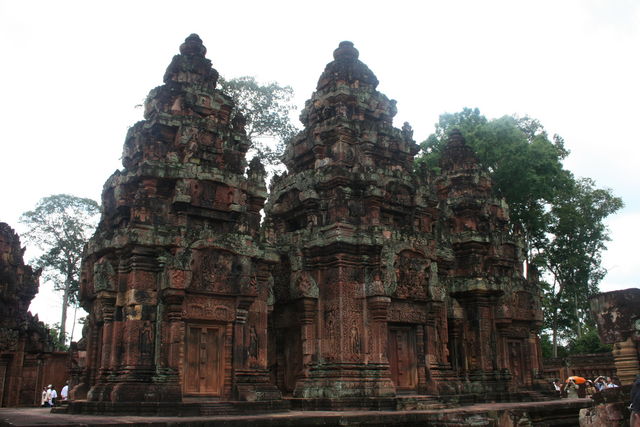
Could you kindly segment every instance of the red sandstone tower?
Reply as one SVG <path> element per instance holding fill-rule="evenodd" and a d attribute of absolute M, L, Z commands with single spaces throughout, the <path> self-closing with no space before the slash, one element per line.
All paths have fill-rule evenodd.
<path fill-rule="evenodd" d="M 261 247 L 258 237 L 260 212 L 266 197 L 263 167 L 256 159 L 246 171 L 245 155 L 249 146 L 242 116 L 234 113 L 231 99 L 215 88 L 218 74 L 205 57 L 206 49 L 197 35 L 190 35 L 166 71 L 163 85 L 152 90 L 145 103 L 145 120 L 134 124 L 126 138 L 123 155 L 123 170 L 115 172 L 104 185 L 102 220 L 84 256 L 81 290 L 83 305 L 89 311 L 88 368 L 83 383 L 76 387 L 74 398 L 102 402 L 158 402 L 164 405 L 191 397 L 230 400 L 269 400 L 281 397 L 276 388 L 268 383 L 266 341 L 269 268 L 278 258 Z"/>
<path fill-rule="evenodd" d="M 506 202 L 493 197 L 491 180 L 478 163 L 476 156 L 458 131 L 454 129 L 440 159 L 441 173 L 434 182 L 439 201 L 439 210 L 442 216 L 442 237 L 438 245 L 450 248 L 453 257 L 440 260 L 442 278 L 449 295 L 449 318 L 452 358 L 452 366 L 465 384 L 464 390 L 505 399 L 504 392 L 531 389 L 537 373 L 541 371 L 541 357 L 537 333 L 542 324 L 539 290 L 536 283 L 525 280 L 522 274 L 523 257 L 521 242 L 511 230 Z"/>
<path fill-rule="evenodd" d="M 270 199 L 265 210 L 278 248 L 282 249 L 281 269 L 276 273 L 274 290 L 275 302 L 270 334 L 275 351 L 271 356 L 279 388 L 296 397 L 315 398 L 390 397 L 398 392 L 425 393 L 429 388 L 428 367 L 446 365 L 446 351 L 434 351 L 427 361 L 425 342 L 436 348 L 446 347 L 446 323 L 442 306 L 444 293 L 438 282 L 435 238 L 433 224 L 437 217 L 436 202 L 425 183 L 412 173 L 414 156 L 418 150 L 408 123 L 401 130 L 391 126 L 396 110 L 395 102 L 377 91 L 378 80 L 365 64 L 358 60 L 358 52 L 351 42 L 342 42 L 334 53 L 335 60 L 328 64 L 301 116 L 305 129 L 287 148 L 285 163 L 289 171 L 285 176 L 274 178 Z M 444 334 L 438 335 L 436 327 L 444 324 Z"/>

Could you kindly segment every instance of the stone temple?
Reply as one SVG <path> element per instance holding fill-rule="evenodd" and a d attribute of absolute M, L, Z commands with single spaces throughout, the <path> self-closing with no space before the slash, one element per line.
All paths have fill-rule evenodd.
<path fill-rule="evenodd" d="M 164 84 L 152 90 L 145 103 L 144 120 L 131 127 L 124 143 L 123 167 L 105 182 L 101 223 L 85 251 L 80 296 L 90 316 L 85 336 L 88 360 L 72 392 L 71 411 L 151 410 L 189 413 L 190 405 L 253 408 L 305 408 L 394 407 L 406 400 L 461 401 L 508 400 L 531 393 L 540 380 L 541 356 L 537 334 L 542 320 L 538 284 L 523 277 L 522 243 L 510 224 L 507 205 L 492 194 L 492 183 L 458 131 L 451 134 L 436 177 L 413 166 L 418 149 L 407 122 L 400 130 L 392 125 L 397 103 L 376 90 L 379 81 L 350 42 L 340 42 L 300 117 L 305 128 L 287 145 L 284 161 L 288 172 L 273 178 L 267 192 L 264 168 L 256 158 L 247 165 L 248 142 L 243 116 L 236 114 L 231 98 L 216 88 L 217 75 L 197 34 L 188 37 L 164 74 Z"/>

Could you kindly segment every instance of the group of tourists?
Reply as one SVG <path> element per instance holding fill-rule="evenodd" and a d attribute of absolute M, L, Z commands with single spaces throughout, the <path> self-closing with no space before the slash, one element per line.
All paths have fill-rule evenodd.
<path fill-rule="evenodd" d="M 558 379 L 553 381 L 553 386 L 560 397 L 574 398 L 585 397 L 591 397 L 596 393 L 607 389 L 620 387 L 620 383 L 617 377 L 608 377 L 600 376 L 593 380 L 586 379 L 582 377 L 572 376 L 567 379 L 564 384 L 560 384 Z M 636 378 L 631 388 L 629 409 L 631 414 L 630 423 L 630 427 L 640 427 L 640 373 Z"/>
<path fill-rule="evenodd" d="M 620 386 L 620 383 L 617 377 L 608 377 L 600 376 L 592 380 L 577 376 L 570 376 L 563 384 L 559 382 L 559 378 L 553 381 L 554 388 L 559 397 L 578 398 L 590 397 L 596 393 L 608 388 L 615 388 Z"/>
<path fill-rule="evenodd" d="M 60 402 L 58 399 L 58 394 L 55 388 L 52 384 L 47 385 L 49 386 L 43 387 L 41 398 L 41 407 L 53 407 L 59 404 Z M 68 387 L 68 380 L 63 387 L 60 393 L 60 397 L 61 401 L 67 401 L 68 399 L 69 385 Z"/>

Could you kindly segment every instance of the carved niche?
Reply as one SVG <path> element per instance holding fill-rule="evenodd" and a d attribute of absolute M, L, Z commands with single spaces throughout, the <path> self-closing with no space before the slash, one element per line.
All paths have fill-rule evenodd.
<path fill-rule="evenodd" d="M 116 273 L 114 269 L 112 264 L 106 258 L 102 258 L 94 264 L 93 269 L 93 277 L 94 289 L 96 292 L 104 290 L 116 290 Z"/>

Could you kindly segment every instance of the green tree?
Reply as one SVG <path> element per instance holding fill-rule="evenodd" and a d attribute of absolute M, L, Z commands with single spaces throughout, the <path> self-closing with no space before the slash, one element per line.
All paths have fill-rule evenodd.
<path fill-rule="evenodd" d="M 284 144 L 297 133 L 298 129 L 292 124 L 291 113 L 297 109 L 292 101 L 293 95 L 293 89 L 288 86 L 281 86 L 274 82 L 263 85 L 257 82 L 254 77 L 247 76 L 226 80 L 220 77 L 219 82 L 222 91 L 233 99 L 236 111 L 232 112 L 234 115 L 239 112 L 245 118 L 247 135 L 257 156 L 272 165 L 278 163 L 284 149 Z"/>
<path fill-rule="evenodd" d="M 546 326 L 552 331 L 554 347 L 557 346 L 558 333 L 570 328 L 575 337 L 583 337 L 583 325 L 593 327 L 589 311 L 589 298 L 599 292 L 598 285 L 607 272 L 601 265 L 601 252 L 606 249 L 606 242 L 610 240 L 608 230 L 604 222 L 607 217 L 623 207 L 623 202 L 608 189 L 597 189 L 593 180 L 586 178 L 574 180 L 559 193 L 550 207 L 548 229 L 549 239 L 545 246 L 536 257 L 535 262 L 545 270 L 552 278 L 551 286 L 544 287 L 545 296 L 544 305 Z"/>
<path fill-rule="evenodd" d="M 94 200 L 63 194 L 59 194 L 42 198 L 37 204 L 34 210 L 23 213 L 19 221 L 27 226 L 28 230 L 24 235 L 27 242 L 33 244 L 44 252 L 33 261 L 36 265 L 43 268 L 43 279 L 53 283 L 55 290 L 63 292 L 61 319 L 59 330 L 60 342 L 64 343 L 66 339 L 66 327 L 67 309 L 69 305 L 77 306 L 78 302 L 79 276 L 83 247 L 97 225 L 98 215 L 100 211 L 98 204 Z"/>
<path fill-rule="evenodd" d="M 553 346 L 552 341 L 548 334 L 543 333 L 540 334 L 540 342 L 542 353 L 542 357 L 546 359 L 554 357 L 565 357 L 568 355 L 568 351 L 564 346 L 560 345 L 557 347 L 556 352 L 557 356 L 554 356 L 553 350 Z"/>
<path fill-rule="evenodd" d="M 568 344 L 568 353 L 572 355 L 577 354 L 586 354 L 610 352 L 613 346 L 602 343 L 595 327 L 589 327 L 580 337 L 570 340 Z"/>
<path fill-rule="evenodd" d="M 56 323 L 52 325 L 46 325 L 46 329 L 48 333 L 54 348 L 58 350 L 66 351 L 70 348 L 66 344 L 67 338 L 69 338 L 69 334 L 61 332 L 60 323 Z"/>
<path fill-rule="evenodd" d="M 423 155 L 416 160 L 437 173 L 440 154 L 451 129 L 456 128 L 460 130 L 468 145 L 474 149 L 481 163 L 491 174 L 497 195 L 504 197 L 509 204 L 512 222 L 523 231 L 527 252 L 527 262 L 546 243 L 547 207 L 570 178 L 563 169 L 562 160 L 568 155 L 563 139 L 556 135 L 551 140 L 539 121 L 527 117 L 521 118 L 506 116 L 490 121 L 476 109 L 466 108 L 458 113 L 441 115 L 434 132 L 421 145 Z"/>

